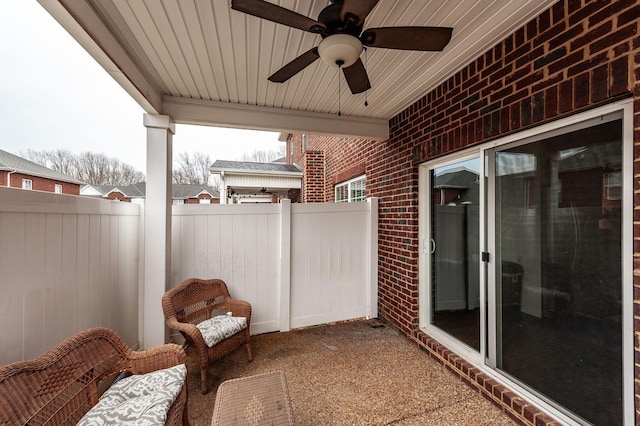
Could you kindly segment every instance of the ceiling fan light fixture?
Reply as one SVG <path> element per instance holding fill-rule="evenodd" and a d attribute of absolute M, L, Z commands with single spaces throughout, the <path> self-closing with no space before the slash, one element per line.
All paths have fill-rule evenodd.
<path fill-rule="evenodd" d="M 323 39 L 318 46 L 318 53 L 323 61 L 331 66 L 338 66 L 346 68 L 354 64 L 358 59 L 363 50 L 363 46 L 359 39 L 353 36 L 346 34 L 334 34 Z"/>

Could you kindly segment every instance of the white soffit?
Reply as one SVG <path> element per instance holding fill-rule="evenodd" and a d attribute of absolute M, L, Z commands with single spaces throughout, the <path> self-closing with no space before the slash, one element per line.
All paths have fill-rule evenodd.
<path fill-rule="evenodd" d="M 229 0 L 38 0 L 71 34 L 131 95 L 150 114 L 169 114 L 175 122 L 300 133 L 338 135 L 379 140 L 388 138 L 388 120 L 412 104 L 456 72 L 553 4 L 556 0 L 380 0 L 366 20 L 364 28 L 409 25 L 454 27 L 452 40 L 443 52 L 416 52 L 371 48 L 362 56 L 372 87 L 366 94 L 352 95 L 342 79 L 340 103 L 338 93 L 338 72 L 319 60 L 283 84 L 268 82 L 267 77 L 297 56 L 318 45 L 320 36 L 232 11 Z M 328 0 L 272 0 L 276 4 L 313 18 L 328 4 Z"/>
<path fill-rule="evenodd" d="M 265 187 L 271 189 L 301 189 L 301 177 L 267 176 L 231 175 L 225 175 L 225 184 L 229 187 L 260 188 Z"/>

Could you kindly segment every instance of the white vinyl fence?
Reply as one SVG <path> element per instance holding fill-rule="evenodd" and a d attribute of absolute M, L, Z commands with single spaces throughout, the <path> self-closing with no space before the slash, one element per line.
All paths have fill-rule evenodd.
<path fill-rule="evenodd" d="M 1 187 L 0 192 L 0 315 L 3 325 L 0 329 L 0 364 L 36 357 L 76 332 L 95 326 L 104 326 L 113 329 L 131 346 L 138 345 L 140 261 L 140 206 L 136 204 L 109 202 L 81 197 Z"/>
<path fill-rule="evenodd" d="M 252 305 L 252 333 L 256 334 L 355 318 L 377 316 L 377 199 L 365 203 L 331 204 L 291 204 L 287 201 L 277 205 L 197 205 L 173 206 L 172 228 L 171 285 L 189 277 L 220 278 L 227 282 L 233 297 L 248 300 Z M 101 326 L 113 329 L 131 346 L 138 347 L 142 323 L 143 259 L 143 207 L 136 204 L 0 187 L 0 323 L 0 364 L 34 358 L 73 334 L 90 327 Z"/>
<path fill-rule="evenodd" d="M 174 286 L 187 277 L 220 278 L 226 282 L 233 297 L 249 301 L 252 305 L 252 333 L 256 334 L 355 318 L 377 316 L 377 199 L 372 199 L 365 203 L 292 204 L 287 200 L 280 204 L 232 205 L 181 205 L 173 207 L 172 240 L 172 280 Z"/>

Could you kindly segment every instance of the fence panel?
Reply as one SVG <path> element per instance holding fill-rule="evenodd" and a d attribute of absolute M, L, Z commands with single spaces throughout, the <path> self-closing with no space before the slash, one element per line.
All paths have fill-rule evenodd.
<path fill-rule="evenodd" d="M 341 204 L 290 204 L 286 200 L 284 204 L 228 205 L 178 205 L 173 207 L 172 238 L 172 286 L 189 277 L 220 278 L 226 282 L 233 297 L 244 299 L 253 304 L 252 333 L 256 334 L 361 317 L 377 315 L 377 262 L 377 202 Z M 283 255 L 290 253 L 290 259 L 283 259 Z"/>
<path fill-rule="evenodd" d="M 291 226 L 291 327 L 293 328 L 369 316 L 372 316 L 370 295 L 371 279 L 370 273 L 371 257 L 371 203 L 334 203 L 329 204 L 293 204 Z"/>
<path fill-rule="evenodd" d="M 173 287 L 188 277 L 211 278 L 219 278 L 226 282 L 232 297 L 249 301 L 252 305 L 252 333 L 257 334 L 280 330 L 279 306 L 280 286 L 279 264 L 280 258 L 280 205 L 264 204 L 248 205 L 173 205 L 172 220 L 172 272 L 171 279 Z"/>
<path fill-rule="evenodd" d="M 88 327 L 99 326 L 109 327 L 121 335 L 126 342 L 133 346 L 138 345 L 138 290 L 140 209 L 138 205 L 8 188 L 0 188 L 0 308 L 3 326 L 0 330 L 0 364 L 36 357 L 71 335 Z"/>

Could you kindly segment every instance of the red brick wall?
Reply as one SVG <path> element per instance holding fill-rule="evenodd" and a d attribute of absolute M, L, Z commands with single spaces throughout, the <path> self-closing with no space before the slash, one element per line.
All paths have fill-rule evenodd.
<path fill-rule="evenodd" d="M 317 160 L 317 153 L 324 154 L 323 195 L 314 196 L 314 201 L 333 202 L 335 198 L 335 185 L 361 175 L 365 174 L 367 158 L 372 145 L 380 143 L 358 139 L 338 139 L 326 136 L 307 135 L 306 153 L 315 152 L 313 160 Z M 293 135 L 290 143 L 293 143 L 294 149 L 293 162 L 301 167 L 305 172 L 303 179 L 303 185 L 307 175 L 305 153 L 301 152 L 301 135 Z M 308 180 L 315 192 L 320 184 L 319 180 Z M 316 162 L 313 167 L 317 167 Z"/>
<path fill-rule="evenodd" d="M 28 179 L 32 181 L 32 190 L 51 192 L 55 192 L 55 185 L 58 184 L 62 185 L 62 194 L 79 195 L 80 191 L 80 185 L 76 184 L 29 175 L 18 173 L 11 173 L 9 177 L 11 185 L 10 186 L 14 188 L 22 188 L 22 179 Z M 0 172 L 0 185 L 7 186 L 7 172 L 5 171 Z"/>
<path fill-rule="evenodd" d="M 113 191 L 108 194 L 106 198 L 109 200 L 115 200 L 125 202 L 131 202 L 131 199 L 127 197 L 122 193 L 118 191 Z"/>
<path fill-rule="evenodd" d="M 297 203 L 302 202 L 302 198 L 301 191 L 300 189 L 290 189 L 287 194 L 287 198 L 291 200 L 292 203 Z"/>
<path fill-rule="evenodd" d="M 324 152 L 307 150 L 303 155 L 303 168 L 305 171 L 302 181 L 302 202 L 308 203 L 319 202 L 325 202 L 325 159 Z"/>
<path fill-rule="evenodd" d="M 390 120 L 390 140 L 381 142 L 308 136 L 308 141 L 313 140 L 312 148 L 325 152 L 327 182 L 325 200 L 332 201 L 334 181 L 354 167 L 364 167 L 367 178 L 367 196 L 379 197 L 379 314 L 422 345 L 434 356 L 491 399 L 502 405 L 506 412 L 528 424 L 546 424 L 550 419 L 471 367 L 418 329 L 418 165 L 424 161 L 624 97 L 634 96 L 634 116 L 635 171 L 640 171 L 640 27 L 640 2 L 627 0 L 614 1 L 562 0 L 474 61 L 405 110 Z M 640 318 L 640 245 L 636 244 L 634 256 L 635 317 Z M 635 323 L 636 359 L 640 359 L 640 323 Z M 640 233 L 640 208 L 634 214 L 636 241 Z M 634 179 L 635 192 L 640 191 L 640 179 Z M 636 371 L 636 389 L 640 389 L 640 380 Z M 640 404 L 640 394 L 636 390 L 636 401 Z M 640 424 L 640 410 L 636 420 Z"/>
<path fill-rule="evenodd" d="M 219 204 L 219 198 L 217 199 L 212 198 L 209 194 L 201 194 L 196 198 L 190 198 L 186 200 L 186 204 L 199 204 L 201 199 L 209 199 L 211 204 Z"/>

